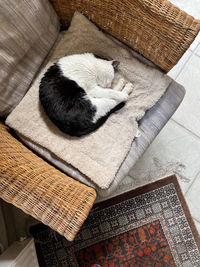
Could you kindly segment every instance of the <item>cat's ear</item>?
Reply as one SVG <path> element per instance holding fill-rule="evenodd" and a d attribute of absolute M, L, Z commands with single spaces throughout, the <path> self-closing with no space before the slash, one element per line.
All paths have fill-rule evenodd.
<path fill-rule="evenodd" d="M 118 67 L 120 63 L 119 61 L 113 60 L 112 63 L 113 68 L 116 70 Z"/>

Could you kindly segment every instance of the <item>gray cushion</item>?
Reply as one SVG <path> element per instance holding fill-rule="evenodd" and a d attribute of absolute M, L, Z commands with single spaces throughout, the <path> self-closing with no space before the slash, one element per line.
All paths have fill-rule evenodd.
<path fill-rule="evenodd" d="M 1 19 L 0 36 L 1 36 L 0 43 L 0 63 L 1 67 L 0 74 L 0 117 L 6 117 L 11 111 L 20 101 L 26 92 L 41 64 L 53 45 L 59 34 L 59 22 L 56 14 L 48 0 L 36 0 L 32 1 L 16 0 L 8 0 L 4 1 L 0 1 L 0 15 Z"/>

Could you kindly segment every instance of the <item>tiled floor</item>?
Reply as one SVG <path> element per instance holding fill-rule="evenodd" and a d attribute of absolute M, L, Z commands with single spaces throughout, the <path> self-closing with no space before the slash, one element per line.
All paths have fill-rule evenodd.
<path fill-rule="evenodd" d="M 186 90 L 186 95 L 181 105 L 174 115 L 141 158 L 130 172 L 128 177 L 122 182 L 126 185 L 130 183 L 139 186 L 146 178 L 146 182 L 151 181 L 155 176 L 159 178 L 171 173 L 176 173 L 192 215 L 200 233 L 200 148 L 200 32 L 199 34 L 193 43 L 176 66 L 168 73 L 171 77 L 184 86 Z M 200 20 L 200 0 L 172 0 L 170 1 L 196 18 Z"/>

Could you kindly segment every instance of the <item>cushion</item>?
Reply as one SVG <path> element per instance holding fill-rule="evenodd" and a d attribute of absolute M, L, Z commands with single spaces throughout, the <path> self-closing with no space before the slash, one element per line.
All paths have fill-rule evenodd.
<path fill-rule="evenodd" d="M 52 152 L 61 159 L 71 165 L 89 178 L 99 187 L 103 189 L 108 188 L 115 178 L 117 172 L 127 154 L 131 147 L 132 142 L 137 132 L 138 127 L 137 122 L 144 114 L 146 110 L 153 106 L 162 95 L 172 80 L 157 69 L 145 65 L 134 58 L 128 50 L 123 48 L 107 37 L 80 13 L 76 13 L 68 31 L 62 38 L 48 64 L 42 71 L 27 94 L 21 102 L 8 118 L 6 123 L 27 138 Z M 133 82 L 134 90 L 124 108 L 111 116 L 103 126 L 91 134 L 80 138 L 72 138 L 61 132 L 58 129 L 48 118 L 45 114 L 40 104 L 38 94 L 40 80 L 47 68 L 51 65 L 54 60 L 63 56 L 71 54 L 83 53 L 86 52 L 92 52 L 104 57 L 109 57 L 121 61 L 118 74 Z"/>
<path fill-rule="evenodd" d="M 115 191 L 122 181 L 126 176 L 137 161 L 145 151 L 168 121 L 174 113 L 182 101 L 185 94 L 185 88 L 176 82 L 174 80 L 169 86 L 164 94 L 158 102 L 150 109 L 146 113 L 139 123 L 139 131 L 138 137 L 136 137 L 131 146 L 131 148 L 119 169 L 113 181 L 107 189 L 101 189 L 94 183 L 75 168 L 57 157 L 55 154 L 35 143 L 30 140 L 22 135 L 18 134 L 23 141 L 30 147 L 37 152 L 51 163 L 59 168 L 72 177 L 76 178 L 83 183 L 94 188 L 97 192 L 98 196 L 98 200 L 109 196 Z M 146 62 L 146 59 L 142 59 L 140 55 L 137 56 L 141 58 L 140 59 Z"/>
<path fill-rule="evenodd" d="M 1 79 L 0 84 L 0 116 L 5 118 L 20 101 L 25 94 L 31 83 L 41 64 L 53 45 L 59 34 L 59 22 L 57 16 L 52 7 L 47 0 L 37 0 L 31 1 L 15 0 L 0 1 L 0 14 L 1 18 L 0 37 L 1 35 L 0 44 L 1 49 L 0 56 L 0 63 L 1 67 L 0 74 Z"/>

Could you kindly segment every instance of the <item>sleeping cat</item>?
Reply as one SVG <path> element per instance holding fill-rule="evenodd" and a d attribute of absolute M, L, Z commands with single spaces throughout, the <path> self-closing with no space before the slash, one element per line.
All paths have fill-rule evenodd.
<path fill-rule="evenodd" d="M 54 124 L 62 131 L 70 135 L 79 137 L 83 135 L 88 134 L 101 126 L 106 121 L 110 114 L 122 108 L 129 95 L 132 91 L 132 83 L 125 83 L 123 79 L 119 80 L 115 87 L 111 90 L 111 86 L 114 76 L 114 72 L 120 62 L 116 61 L 111 61 L 102 59 L 90 53 L 83 54 L 67 56 L 60 59 L 48 69 L 41 81 L 39 91 L 39 98 L 45 112 Z"/>

